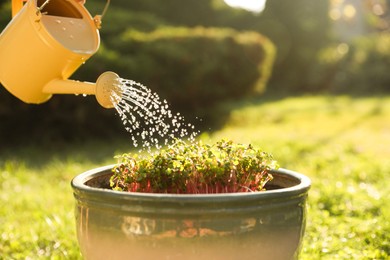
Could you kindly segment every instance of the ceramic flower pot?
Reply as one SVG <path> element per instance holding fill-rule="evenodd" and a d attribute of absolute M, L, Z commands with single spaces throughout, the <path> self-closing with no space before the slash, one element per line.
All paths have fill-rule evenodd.
<path fill-rule="evenodd" d="M 72 180 L 72 185 L 76 202 L 76 226 L 81 252 L 85 259 L 229 259 L 294 259 L 298 257 L 305 228 L 306 211 L 305 206 L 310 183 L 309 178 L 299 173 L 283 169 L 272 171 L 274 179 L 266 185 L 267 191 L 262 192 L 194 195 L 131 193 L 110 190 L 109 183 L 112 166 L 106 166 L 82 173 Z"/>

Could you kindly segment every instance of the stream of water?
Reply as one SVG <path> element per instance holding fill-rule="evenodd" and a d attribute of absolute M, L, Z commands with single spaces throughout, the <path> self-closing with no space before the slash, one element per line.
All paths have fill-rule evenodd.
<path fill-rule="evenodd" d="M 112 91 L 111 99 L 127 132 L 131 133 L 131 137 L 134 147 L 140 147 L 143 149 L 149 150 L 154 147 L 159 149 L 164 145 L 168 145 L 176 139 L 186 139 L 192 143 L 200 131 L 195 130 L 195 125 L 186 122 L 183 116 L 178 113 L 174 114 L 170 109 L 167 101 L 160 99 L 159 95 L 140 83 L 130 80 L 120 78 L 118 82 L 119 91 Z"/>

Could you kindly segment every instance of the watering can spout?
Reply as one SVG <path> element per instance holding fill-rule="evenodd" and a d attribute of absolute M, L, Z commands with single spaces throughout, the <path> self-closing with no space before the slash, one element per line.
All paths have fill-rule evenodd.
<path fill-rule="evenodd" d="M 100 75 L 96 82 L 97 83 L 84 82 L 72 80 L 54 79 L 44 86 L 43 92 L 47 94 L 76 94 L 91 95 L 95 95 L 98 102 L 102 107 L 107 108 L 113 108 L 115 104 L 119 102 L 121 95 L 121 91 L 119 85 L 119 76 L 113 72 L 109 71 Z"/>

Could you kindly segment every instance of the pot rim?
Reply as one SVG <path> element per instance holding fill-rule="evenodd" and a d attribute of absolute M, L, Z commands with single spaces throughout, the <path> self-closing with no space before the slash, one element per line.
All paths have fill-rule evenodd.
<path fill-rule="evenodd" d="M 213 199 L 222 200 L 227 197 L 239 200 L 248 197 L 278 197 L 283 194 L 296 195 L 303 195 L 307 193 L 311 186 L 311 182 L 310 178 L 301 173 L 282 168 L 270 171 L 275 176 L 288 178 L 297 183 L 298 184 L 287 187 L 257 192 L 242 192 L 230 193 L 208 194 L 177 194 L 155 193 L 133 192 L 129 192 L 117 191 L 109 189 L 93 187 L 86 185 L 86 182 L 94 178 L 108 174 L 115 164 L 105 166 L 92 169 L 78 175 L 72 179 L 71 184 L 75 194 L 80 193 L 88 194 L 105 193 L 110 196 L 114 197 L 129 198 L 133 198 L 135 197 L 141 200 L 148 200 L 157 198 L 171 200 L 171 199 L 188 201 L 191 200 L 208 200 Z"/>

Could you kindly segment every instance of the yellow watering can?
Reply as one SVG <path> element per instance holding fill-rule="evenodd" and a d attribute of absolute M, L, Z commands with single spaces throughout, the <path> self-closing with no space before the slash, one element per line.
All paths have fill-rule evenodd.
<path fill-rule="evenodd" d="M 88 94 L 95 95 L 100 105 L 106 108 L 111 108 L 114 104 L 110 97 L 113 91 L 119 92 L 118 83 L 119 76 L 112 72 L 106 72 L 99 76 L 96 83 L 83 82 L 67 79 L 98 50 L 100 43 L 99 31 L 101 20 L 108 6 L 108 1 L 102 15 L 97 15 L 93 19 L 80 0 L 12 0 L 12 19 L 0 36 L 0 81 L 8 91 L 21 100 L 27 103 L 39 104 L 45 102 L 51 98 L 52 94 Z"/>

